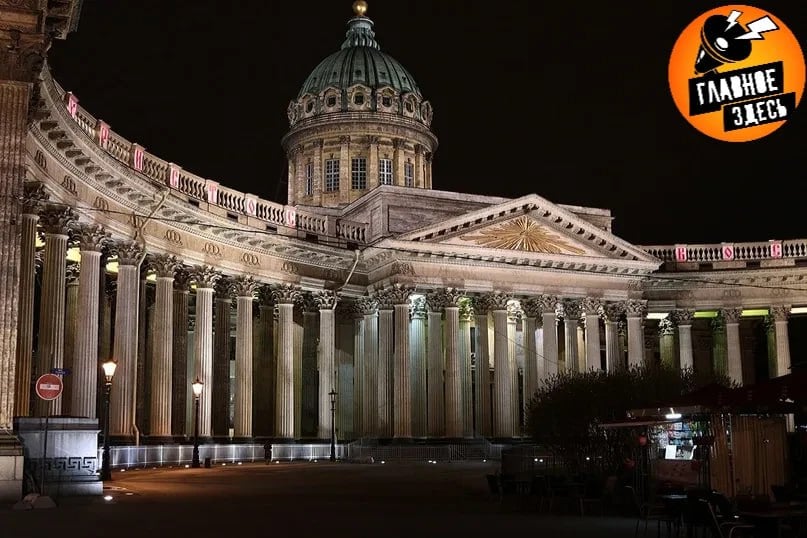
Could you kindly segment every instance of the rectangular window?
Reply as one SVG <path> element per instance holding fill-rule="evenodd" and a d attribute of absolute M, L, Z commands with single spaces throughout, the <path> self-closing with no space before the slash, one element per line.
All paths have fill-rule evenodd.
<path fill-rule="evenodd" d="M 414 165 L 410 162 L 406 162 L 404 166 L 404 182 L 406 187 L 414 187 Z"/>
<path fill-rule="evenodd" d="M 379 183 L 382 185 L 393 185 L 393 180 L 392 159 L 379 159 Z"/>
<path fill-rule="evenodd" d="M 351 188 L 355 190 L 366 189 L 367 187 L 367 163 L 365 157 L 352 158 L 351 166 L 352 176 Z"/>
<path fill-rule="evenodd" d="M 340 168 L 339 159 L 330 159 L 325 161 L 325 192 L 334 192 L 339 190 L 340 172 Z"/>
<path fill-rule="evenodd" d="M 306 178 L 305 187 L 305 195 L 309 196 L 313 195 L 313 186 L 314 164 L 310 162 L 306 164 L 305 175 L 306 173 L 305 180 Z"/>

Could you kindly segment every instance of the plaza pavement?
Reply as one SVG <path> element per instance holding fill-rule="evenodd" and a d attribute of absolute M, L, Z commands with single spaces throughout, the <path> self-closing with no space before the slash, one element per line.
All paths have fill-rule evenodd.
<path fill-rule="evenodd" d="M 528 536 L 545 537 L 633 537 L 635 519 L 598 516 L 545 516 L 511 501 L 502 504 L 491 498 L 484 475 L 495 472 L 497 463 L 385 463 L 363 464 L 319 462 L 214 466 L 210 469 L 155 469 L 115 472 L 105 491 L 113 500 L 97 498 L 55 499 L 60 506 L 50 509 L 15 511 L 0 505 L 0 538 L 107 538 L 157 538 L 180 535 L 189 538 L 219 538 L 291 536 L 382 537 Z"/>

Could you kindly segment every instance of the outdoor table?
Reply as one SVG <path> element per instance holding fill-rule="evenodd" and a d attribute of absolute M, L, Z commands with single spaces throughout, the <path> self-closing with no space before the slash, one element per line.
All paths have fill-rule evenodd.
<path fill-rule="evenodd" d="M 769 510 L 740 511 L 738 515 L 750 521 L 764 525 L 769 528 L 774 529 L 777 537 L 782 537 L 782 523 L 787 520 L 794 519 L 803 522 L 807 517 L 807 510 L 802 505 L 790 508 L 786 507 L 767 509 Z"/>

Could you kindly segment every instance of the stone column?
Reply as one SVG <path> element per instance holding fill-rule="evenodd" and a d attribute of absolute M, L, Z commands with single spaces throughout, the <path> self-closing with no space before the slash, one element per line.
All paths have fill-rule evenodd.
<path fill-rule="evenodd" d="M 324 165 L 323 154 L 324 139 L 320 138 L 314 141 L 314 168 L 313 181 L 315 205 L 320 206 L 322 205 L 322 196 L 324 189 L 324 178 L 323 169 Z"/>
<path fill-rule="evenodd" d="M 425 156 L 425 188 L 430 189 L 432 188 L 432 159 L 433 155 L 432 152 L 427 152 Z"/>
<path fill-rule="evenodd" d="M 155 318 L 154 329 L 155 327 L 153 354 L 151 368 L 150 433 L 151 437 L 170 437 L 172 433 L 172 397 L 171 393 L 173 373 L 173 288 L 174 274 L 179 265 L 177 257 L 162 254 L 149 260 L 151 268 L 156 272 L 156 285 L 154 314 Z"/>
<path fill-rule="evenodd" d="M 364 422 L 364 403 L 363 399 L 365 394 L 365 365 L 366 359 L 364 351 L 365 337 L 364 311 L 361 299 L 353 302 L 351 311 L 353 322 L 353 336 L 354 340 L 353 351 L 353 430 L 356 437 L 362 437 L 366 434 Z"/>
<path fill-rule="evenodd" d="M 379 174 L 379 151 L 378 147 L 379 141 L 379 136 L 367 136 L 368 150 L 369 154 L 367 175 L 368 173 L 368 189 L 372 189 L 380 185 Z"/>
<path fill-rule="evenodd" d="M 339 162 L 340 166 L 339 191 L 340 200 L 344 203 L 348 203 L 349 199 L 352 180 L 351 168 L 350 147 L 351 137 L 348 135 L 342 135 L 340 138 L 340 158 Z"/>
<path fill-rule="evenodd" d="M 625 304 L 627 320 L 628 342 L 628 362 L 629 366 L 638 366 L 643 364 L 644 358 L 644 340 L 642 332 L 642 320 L 645 310 L 645 301 L 630 299 Z"/>
<path fill-rule="evenodd" d="M 196 377 L 205 385 L 199 400 L 199 437 L 211 437 L 213 433 L 212 424 L 213 400 L 216 387 L 213 371 L 213 303 L 214 288 L 221 275 L 210 266 L 195 267 L 192 273 L 192 278 L 196 285 L 195 324 L 194 333 L 194 356 Z"/>
<path fill-rule="evenodd" d="M 139 316 L 139 266 L 142 262 L 143 252 L 137 243 L 125 242 L 118 244 L 116 250 L 118 261 L 117 290 L 115 301 L 115 316 L 113 350 L 112 356 L 118 361 L 111 392 L 110 411 L 110 436 L 131 437 L 135 433 L 138 342 Z"/>
<path fill-rule="evenodd" d="M 426 303 L 429 310 L 428 315 L 427 354 L 427 433 L 429 437 L 441 437 L 445 435 L 444 368 L 442 311 L 445 302 L 441 292 L 430 293 L 426 298 Z"/>
<path fill-rule="evenodd" d="M 318 438 L 322 440 L 330 439 L 332 431 L 330 392 L 336 389 L 335 338 L 335 309 L 337 301 L 337 297 L 333 291 L 319 291 L 313 297 L 319 308 L 320 321 L 319 326 L 318 367 L 319 384 L 318 405 Z"/>
<path fill-rule="evenodd" d="M 678 328 L 679 350 L 679 360 L 681 369 L 691 369 L 694 367 L 693 346 L 691 328 L 692 330 L 693 311 L 682 309 L 674 311 L 671 315 Z"/>
<path fill-rule="evenodd" d="M 557 309 L 558 301 L 557 297 L 550 295 L 543 295 L 533 299 L 541 311 L 542 324 L 543 352 L 544 377 L 551 377 L 558 373 L 559 358 L 558 349 L 557 320 Z"/>
<path fill-rule="evenodd" d="M 98 383 L 99 364 L 98 355 L 99 309 L 99 280 L 101 253 L 104 243 L 108 236 L 100 226 L 87 224 L 77 227 L 76 233 L 79 243 L 81 262 L 78 286 L 78 299 L 76 309 L 76 318 L 81 324 L 80 329 L 76 331 L 73 340 L 72 357 L 73 355 L 70 411 L 73 416 L 96 418 L 96 390 Z"/>
<path fill-rule="evenodd" d="M 770 307 L 770 315 L 774 318 L 775 328 L 776 354 L 776 378 L 790 373 L 791 359 L 790 354 L 788 330 L 788 320 L 791 308 L 789 305 L 775 305 Z"/>
<path fill-rule="evenodd" d="M 475 336 L 476 340 L 475 351 L 475 360 L 476 382 L 475 388 L 476 430 L 478 434 L 484 437 L 489 437 L 492 433 L 490 406 L 490 392 L 489 321 L 487 300 L 483 297 L 478 299 L 475 305 Z"/>
<path fill-rule="evenodd" d="M 79 266 L 77 262 L 69 261 L 66 266 L 65 313 L 64 347 L 63 364 L 64 369 L 72 372 L 74 368 L 74 360 L 75 342 L 77 327 L 77 313 L 79 297 Z M 73 381 L 72 374 L 68 376 L 62 376 L 63 388 L 61 398 L 61 415 L 73 415 L 71 406 Z"/>
<path fill-rule="evenodd" d="M 312 294 L 306 293 L 302 301 L 303 316 L 302 333 L 301 380 L 302 384 L 301 391 L 302 400 L 301 413 L 301 437 L 312 438 L 317 435 L 318 395 L 318 360 L 319 306 Z"/>
<path fill-rule="evenodd" d="M 186 431 L 186 404 L 188 391 L 191 381 L 187 379 L 188 347 L 189 306 L 189 294 L 190 274 L 184 267 L 179 269 L 174 273 L 173 290 L 173 307 L 172 322 L 173 328 L 171 369 L 172 373 L 171 392 L 171 416 L 172 434 L 176 436 L 184 435 Z"/>
<path fill-rule="evenodd" d="M 508 318 L 507 303 L 510 297 L 500 293 L 494 293 L 486 296 L 487 305 L 493 316 L 494 332 L 494 344 L 493 421 L 493 436 L 499 438 L 514 437 L 512 414 L 512 376 L 508 335 Z"/>
<path fill-rule="evenodd" d="M 378 435 L 378 328 L 379 321 L 377 301 L 368 297 L 362 299 L 362 306 L 364 326 L 364 340 L 363 344 L 364 354 L 362 377 L 362 397 L 361 395 L 363 413 L 361 422 L 364 428 L 364 435 L 374 437 Z"/>
<path fill-rule="evenodd" d="M 526 300 L 521 303 L 524 314 L 523 321 L 524 368 L 524 404 L 526 409 L 529 402 L 537 390 L 539 385 L 539 365 L 540 361 L 536 345 L 536 319 L 541 317 L 541 310 L 534 301 Z"/>
<path fill-rule="evenodd" d="M 413 186 L 419 188 L 423 188 L 425 180 L 424 165 L 424 147 L 420 144 L 415 144 L 414 148 L 415 150 L 414 176 L 413 181 Z"/>
<path fill-rule="evenodd" d="M 673 366 L 675 363 L 675 325 L 669 316 L 660 320 L 658 329 L 659 335 L 660 359 L 662 365 L 669 366 Z"/>
<path fill-rule="evenodd" d="M 394 403 L 393 411 L 394 421 L 394 438 L 407 439 L 412 437 L 411 391 L 410 376 L 411 370 L 409 332 L 409 295 L 413 292 L 413 288 L 397 284 L 389 290 L 390 298 L 394 306 L 395 339 L 393 381 Z"/>
<path fill-rule="evenodd" d="M 610 372 L 622 369 L 624 366 L 620 349 L 618 331 L 618 323 L 624 311 L 622 303 L 608 303 L 603 306 L 602 316 L 604 321 L 606 348 L 606 369 Z"/>
<path fill-rule="evenodd" d="M 405 141 L 396 137 L 393 141 L 393 184 L 399 186 L 405 186 L 404 171 L 404 162 L 405 158 L 404 149 Z"/>
<path fill-rule="evenodd" d="M 725 327 L 727 343 L 727 373 L 730 380 L 742 385 L 743 381 L 741 345 L 739 326 L 740 319 L 742 312 L 742 308 L 725 308 L 720 311 L 725 322 Z"/>
<path fill-rule="evenodd" d="M 576 373 L 579 371 L 578 352 L 577 329 L 579 321 L 581 309 L 579 301 L 571 300 L 563 300 L 563 305 L 565 348 L 565 367 L 567 371 Z"/>
<path fill-rule="evenodd" d="M 72 209 L 56 205 L 48 205 L 41 214 L 40 221 L 45 233 L 45 244 L 40 306 L 37 358 L 37 366 L 34 373 L 34 378 L 49 372 L 54 368 L 63 368 L 65 316 L 66 255 L 69 227 L 74 218 Z M 37 416 L 56 415 L 61 414 L 61 397 L 53 401 L 35 400 L 35 408 Z"/>
<path fill-rule="evenodd" d="M 42 184 L 38 182 L 25 182 L 22 209 L 20 217 L 20 259 L 18 329 L 17 335 L 14 416 L 29 416 L 31 412 L 30 406 L 31 398 L 34 324 L 34 308 L 36 273 L 36 231 L 39 210 L 48 197 Z"/>
<path fill-rule="evenodd" d="M 250 276 L 239 275 L 234 279 L 232 290 L 237 302 L 236 341 L 235 346 L 235 379 L 233 425 L 233 437 L 239 439 L 247 439 L 253 437 L 253 394 L 252 390 L 253 374 L 253 311 L 254 294 L 259 284 Z"/>
<path fill-rule="evenodd" d="M 443 306 L 445 315 L 444 336 L 445 360 L 445 418 L 446 438 L 461 438 L 463 434 L 463 410 L 461 368 L 459 322 L 459 303 L 463 296 L 462 292 L 452 288 L 448 288 L 443 291 Z"/>
<path fill-rule="evenodd" d="M 426 323 L 427 313 L 426 298 L 421 295 L 410 297 L 410 323 L 411 363 L 412 411 L 412 432 L 414 437 L 426 437 L 427 433 L 427 361 Z"/>
<path fill-rule="evenodd" d="M 470 297 L 463 297 L 459 303 L 459 347 L 461 392 L 461 408 L 463 437 L 473 437 L 474 433 L 472 369 L 471 350 L 471 323 L 474 317 L 474 312 Z"/>
<path fill-rule="evenodd" d="M 233 280 L 227 277 L 221 277 L 214 283 L 213 353 L 212 382 L 208 388 L 212 389 L 211 400 L 211 420 L 212 436 L 220 438 L 229 437 L 230 425 L 230 374 L 231 340 L 231 316 L 233 303 L 232 290 Z"/>
<path fill-rule="evenodd" d="M 300 290 L 294 284 L 280 284 L 273 289 L 274 297 L 278 307 L 278 345 L 276 383 L 276 436 L 285 440 L 293 439 L 295 422 L 294 391 L 294 304 L 300 299 Z"/>
<path fill-rule="evenodd" d="M 582 309 L 585 315 L 585 362 L 587 370 L 601 370 L 601 355 L 600 330 L 599 325 L 602 308 L 602 303 L 598 300 L 587 296 L 581 303 Z"/>
<path fill-rule="evenodd" d="M 274 421 L 275 417 L 275 393 L 276 387 L 275 378 L 276 366 L 274 348 L 275 350 L 274 314 L 275 310 L 273 294 L 270 286 L 264 285 L 258 288 L 259 308 L 259 316 L 257 326 L 256 340 L 257 344 L 253 352 L 253 436 L 270 437 L 275 433 Z"/>
<path fill-rule="evenodd" d="M 510 404 L 512 425 L 514 435 L 520 435 L 521 431 L 519 389 L 519 369 L 516 357 L 517 351 L 517 326 L 519 319 L 523 316 L 523 312 L 518 301 L 512 301 L 507 304 L 508 315 L 507 320 L 507 330 L 508 358 L 510 374 L 510 387 L 509 391 L 511 400 Z"/>
<path fill-rule="evenodd" d="M 374 297 L 378 304 L 378 366 L 377 370 L 378 386 L 377 398 L 378 410 L 378 436 L 382 438 L 391 438 L 393 434 L 393 401 L 394 341 L 394 308 L 390 294 L 385 291 L 378 291 Z"/>
<path fill-rule="evenodd" d="M 712 333 L 712 370 L 715 375 L 720 376 L 724 376 L 728 375 L 727 368 L 727 349 L 725 325 L 724 320 L 720 314 L 710 320 L 710 326 Z"/>

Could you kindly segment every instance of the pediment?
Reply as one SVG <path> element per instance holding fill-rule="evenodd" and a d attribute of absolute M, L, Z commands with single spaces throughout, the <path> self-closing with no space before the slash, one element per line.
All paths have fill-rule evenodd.
<path fill-rule="evenodd" d="M 660 262 L 655 257 L 610 233 L 586 221 L 567 210 L 536 195 L 529 195 L 524 197 L 470 212 L 424 228 L 407 233 L 395 238 L 399 241 L 438 244 L 475 251 L 504 251 L 508 254 L 592 258 L 599 258 L 650 263 Z"/>

